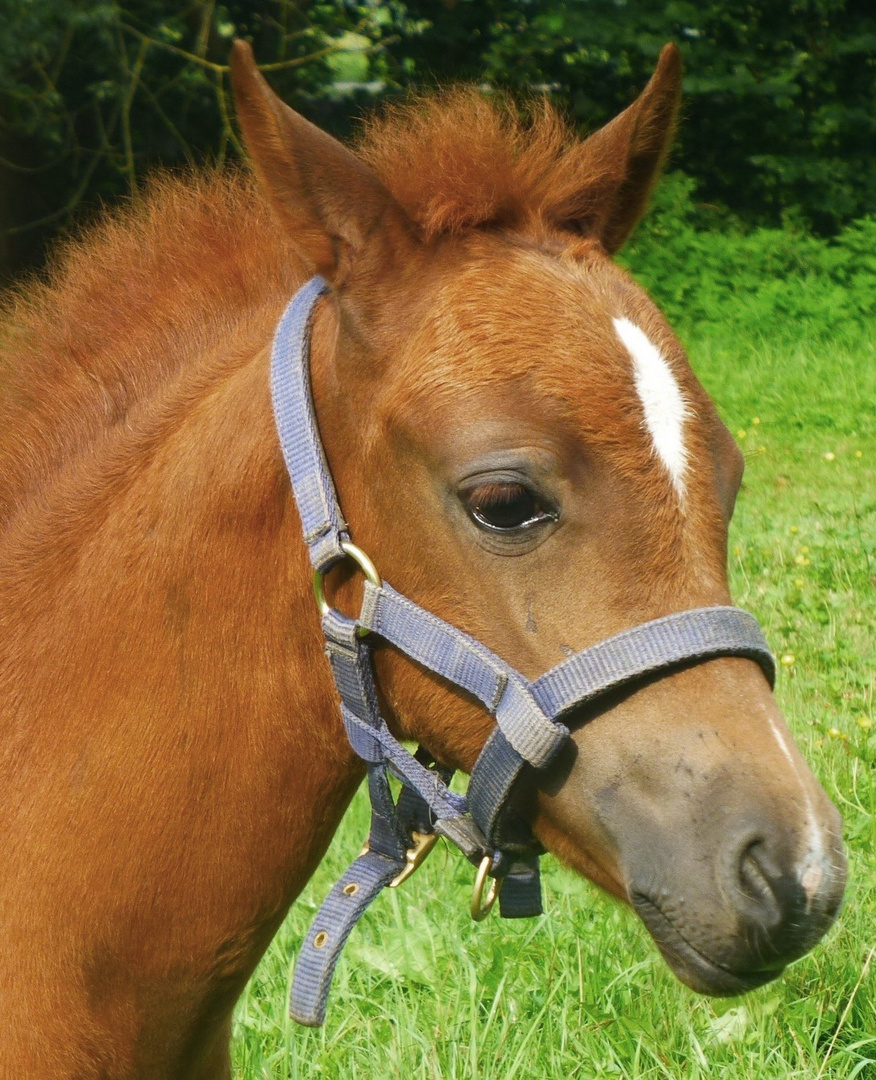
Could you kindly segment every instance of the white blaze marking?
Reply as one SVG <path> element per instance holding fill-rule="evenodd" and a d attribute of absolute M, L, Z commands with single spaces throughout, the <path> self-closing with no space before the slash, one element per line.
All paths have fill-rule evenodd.
<path fill-rule="evenodd" d="M 641 329 L 626 318 L 614 318 L 613 322 L 617 335 L 633 359 L 635 385 L 643 406 L 645 424 L 652 438 L 655 450 L 667 469 L 674 487 L 680 497 L 684 496 L 684 478 L 688 457 L 683 438 L 684 421 L 689 411 L 673 371 L 657 347 L 652 343 Z"/>
<path fill-rule="evenodd" d="M 822 838 L 822 832 L 818 825 L 813 803 L 798 764 L 791 752 L 788 741 L 772 717 L 768 715 L 768 724 L 781 750 L 799 781 L 807 818 L 808 832 L 808 857 L 801 875 L 801 884 L 810 904 L 822 879 L 824 869 L 828 864 Z"/>

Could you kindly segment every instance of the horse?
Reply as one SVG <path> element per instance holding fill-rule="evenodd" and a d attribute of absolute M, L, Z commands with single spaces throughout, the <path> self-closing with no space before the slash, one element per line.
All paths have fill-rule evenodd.
<path fill-rule="evenodd" d="M 0 609 L 2 622 L 0 782 L 0 1072 L 14 1077 L 227 1078 L 233 1003 L 325 850 L 364 772 L 344 733 L 313 599 L 305 544 L 272 419 L 267 373 L 272 330 L 289 297 L 315 273 L 329 284 L 312 320 L 312 393 L 327 457 L 353 537 L 397 588 L 534 678 L 572 653 L 643 621 L 729 600 L 725 546 L 744 460 L 659 309 L 612 259 L 642 214 L 672 138 L 682 82 L 678 50 L 667 45 L 642 95 L 608 124 L 581 142 L 547 104 L 523 112 L 471 89 L 455 88 L 373 118 L 355 150 L 340 143 L 282 104 L 257 70 L 248 45 L 236 43 L 231 66 L 239 120 L 254 170 L 156 179 L 149 193 L 68 243 L 47 277 L 6 302 L 0 412 Z M 840 818 L 795 746 L 759 665 L 731 656 L 684 664 L 574 711 L 569 741 L 544 774 L 527 776 L 520 804 L 543 847 L 637 911 L 675 974 L 699 993 L 739 993 L 770 980 L 815 944 L 835 918 L 845 883 Z M 396 737 L 420 741 L 440 763 L 469 772 L 496 723 L 472 697 L 385 645 L 374 655 L 381 710 Z M 355 611 L 362 588 L 354 564 L 342 564 L 326 583 L 337 609 Z"/>

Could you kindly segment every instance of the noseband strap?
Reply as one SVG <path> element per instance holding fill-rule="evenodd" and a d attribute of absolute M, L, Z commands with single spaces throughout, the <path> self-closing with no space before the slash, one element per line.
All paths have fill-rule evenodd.
<path fill-rule="evenodd" d="M 524 819 L 513 811 L 512 791 L 526 769 L 545 770 L 568 740 L 570 730 L 560 719 L 576 708 L 599 701 L 611 692 L 687 665 L 722 656 L 741 656 L 757 661 L 772 686 L 775 676 L 775 662 L 753 615 L 732 606 L 682 611 L 626 630 L 572 656 L 532 682 L 478 641 L 379 581 L 367 580 L 360 617 L 352 619 L 326 606 L 321 623 L 345 727 L 353 749 L 366 763 L 373 818 L 366 848 L 330 893 L 313 922 L 297 960 L 290 1002 L 291 1017 L 308 1026 L 322 1025 L 333 972 L 346 939 L 367 906 L 385 886 L 398 883 L 416 866 L 417 852 L 437 834 L 453 842 L 471 862 L 481 863 L 500 884 L 500 913 L 507 918 L 541 914 L 538 859 L 542 851 Z M 329 287 L 317 276 L 295 295 L 277 327 L 272 354 L 272 394 L 279 437 L 314 570 L 321 574 L 346 557 L 363 555 L 352 547 L 318 432 L 310 385 L 309 359 L 312 312 Z M 373 672 L 372 648 L 381 641 L 390 644 L 431 672 L 475 697 L 497 722 L 473 769 L 466 797 L 449 790 L 450 770 L 434 762 L 423 750 L 412 756 L 392 735 L 379 710 Z M 396 803 L 388 779 L 390 772 L 404 785 Z"/>

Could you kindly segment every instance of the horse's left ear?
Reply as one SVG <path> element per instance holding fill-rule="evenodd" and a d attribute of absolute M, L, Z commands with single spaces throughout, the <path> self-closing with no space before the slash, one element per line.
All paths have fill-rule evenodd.
<path fill-rule="evenodd" d="M 354 261 L 373 255 L 384 259 L 392 254 L 391 248 L 405 247 L 414 235 L 414 227 L 374 171 L 344 145 L 288 107 L 276 95 L 259 72 L 248 43 L 235 41 L 231 58 L 231 77 L 239 121 L 252 163 L 293 248 L 311 272 L 318 273 L 335 285 Z"/>
<path fill-rule="evenodd" d="M 658 177 L 673 136 L 681 97 L 682 69 L 680 53 L 675 44 L 667 44 L 661 52 L 655 72 L 637 100 L 608 124 L 562 158 L 551 177 L 551 193 L 542 209 L 543 215 L 554 224 L 597 239 L 610 254 L 623 245 L 644 212 L 652 189 Z"/>

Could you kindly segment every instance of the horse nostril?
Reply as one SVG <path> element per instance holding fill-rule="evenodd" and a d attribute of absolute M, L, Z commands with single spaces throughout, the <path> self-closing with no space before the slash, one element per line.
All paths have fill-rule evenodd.
<path fill-rule="evenodd" d="M 779 880 L 780 876 L 770 862 L 766 843 L 760 836 L 746 842 L 742 847 L 737 866 L 737 883 L 747 901 L 746 906 L 748 915 L 763 929 L 768 931 L 781 922 L 784 913 L 782 899 L 780 895 Z"/>
<path fill-rule="evenodd" d="M 733 884 L 734 902 L 747 955 L 746 963 L 750 970 L 764 970 L 787 963 L 804 953 L 824 932 L 832 921 L 838 907 L 845 875 L 843 866 L 838 862 L 834 865 L 811 853 L 804 857 L 795 856 L 790 844 L 759 830 L 740 838 L 735 847 L 735 856 L 728 865 L 728 882 Z"/>
<path fill-rule="evenodd" d="M 739 861 L 739 881 L 743 892 L 753 900 L 769 903 L 774 900 L 774 893 L 767 874 L 757 856 L 762 852 L 763 842 L 760 838 L 751 841 L 743 848 Z"/>

